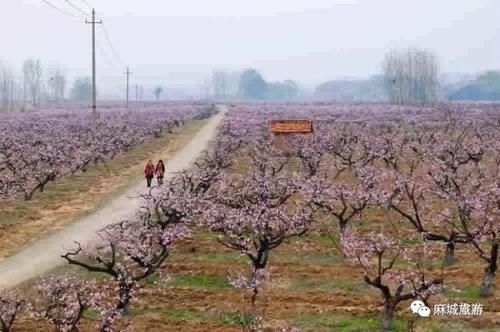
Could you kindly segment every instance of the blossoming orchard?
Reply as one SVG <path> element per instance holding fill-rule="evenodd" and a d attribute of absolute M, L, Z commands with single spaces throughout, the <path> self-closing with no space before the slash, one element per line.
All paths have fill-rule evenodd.
<path fill-rule="evenodd" d="M 214 138 L 190 168 L 178 172 L 140 197 L 141 207 L 128 218 L 103 228 L 93 243 L 75 242 L 73 247 L 61 249 L 62 266 L 22 287 L 0 290 L 0 331 L 9 331 L 407 331 L 467 331 L 479 328 L 489 332 L 499 327 L 500 295 L 498 272 L 500 236 L 500 107 L 487 104 L 454 104 L 429 107 L 395 106 L 382 104 L 278 103 L 240 103 L 229 106 Z M 0 125 L 0 198 L 13 204 L 45 195 L 47 186 L 123 154 L 147 140 L 194 121 L 205 121 L 221 110 L 209 104 L 175 104 L 149 106 L 135 113 L 115 108 L 102 111 L 95 133 L 90 130 L 90 118 L 77 111 L 54 110 L 3 116 Z M 282 119 L 309 119 L 315 128 L 309 133 L 272 133 L 269 122 Z M 410 304 L 417 299 L 434 312 L 422 318 L 410 310 Z"/>

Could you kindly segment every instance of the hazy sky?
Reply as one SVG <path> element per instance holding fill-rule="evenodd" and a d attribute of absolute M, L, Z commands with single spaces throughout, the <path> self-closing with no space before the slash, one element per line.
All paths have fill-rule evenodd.
<path fill-rule="evenodd" d="M 266 79 L 273 80 L 295 79 L 311 85 L 325 80 L 347 76 L 362 77 L 377 73 L 385 52 L 389 49 L 412 46 L 432 49 L 439 55 L 443 72 L 476 72 L 491 68 L 500 69 L 500 0 L 238 0 L 69 0 L 87 12 L 86 2 L 93 4 L 102 19 L 116 50 L 135 75 L 133 79 L 153 84 L 158 81 L 181 84 L 200 82 L 213 68 L 239 69 L 251 66 L 261 70 Z M 18 66 L 25 57 L 34 56 L 49 64 L 62 64 L 72 76 L 88 74 L 90 68 L 90 27 L 81 19 L 69 17 L 49 7 L 40 0 L 1 0 L 0 34 L 2 42 L 0 60 Z M 109 84 L 123 84 L 123 68 L 117 64 L 98 26 L 98 42 L 109 61 L 98 51 L 99 77 Z M 46 0 L 74 14 L 80 14 L 64 0 Z"/>

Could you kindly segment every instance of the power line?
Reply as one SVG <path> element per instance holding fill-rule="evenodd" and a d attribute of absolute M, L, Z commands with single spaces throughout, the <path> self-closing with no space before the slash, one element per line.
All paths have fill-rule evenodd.
<path fill-rule="evenodd" d="M 121 58 L 119 53 L 115 49 L 107 31 L 104 24 L 102 24 L 101 27 L 103 31 L 104 35 L 108 45 L 112 52 L 114 56 L 117 61 L 121 66 L 125 67 L 125 65 Z"/>
<path fill-rule="evenodd" d="M 75 18 L 83 18 L 80 16 L 78 16 L 71 13 L 63 9 L 56 6 L 47 0 L 40 0 L 48 6 L 68 16 Z"/>
<path fill-rule="evenodd" d="M 96 39 L 96 44 L 97 48 L 99 51 L 99 53 L 109 69 L 112 69 L 113 71 L 117 71 L 121 70 L 116 65 L 110 58 L 108 54 L 104 49 L 104 48 L 99 41 L 99 40 Z"/>
<path fill-rule="evenodd" d="M 89 16 L 89 14 L 90 13 L 86 12 L 76 5 L 72 3 L 72 2 L 68 0 L 64 0 L 66 3 L 76 10 L 82 14 L 86 16 Z"/>
<path fill-rule="evenodd" d="M 93 9 L 95 7 L 88 2 L 89 1 L 84 0 L 79 0 L 86 5 L 89 9 Z"/>

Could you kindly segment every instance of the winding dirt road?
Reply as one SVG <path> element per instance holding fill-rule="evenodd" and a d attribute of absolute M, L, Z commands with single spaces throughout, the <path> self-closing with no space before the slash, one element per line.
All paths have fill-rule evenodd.
<path fill-rule="evenodd" d="M 37 242 L 14 255 L 0 262 L 0 287 L 10 288 L 43 274 L 66 262 L 60 256 L 67 249 L 73 247 L 75 241 L 82 243 L 88 243 L 97 237 L 96 232 L 107 225 L 118 222 L 135 213 L 140 207 L 139 195 L 147 192 L 143 179 L 122 195 L 117 197 L 104 207 L 87 216 L 76 221 L 65 229 Z M 227 110 L 224 106 L 219 106 L 219 113 L 210 118 L 208 122 L 183 149 L 166 161 L 167 169 L 165 179 L 172 177 L 174 173 L 190 167 L 203 150 L 207 147 L 208 142 L 215 137 L 217 129 Z"/>

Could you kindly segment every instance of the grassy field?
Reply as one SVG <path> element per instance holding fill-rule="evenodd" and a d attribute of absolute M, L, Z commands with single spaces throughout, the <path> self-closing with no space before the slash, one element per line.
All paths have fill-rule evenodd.
<path fill-rule="evenodd" d="M 140 145 L 134 147 L 125 153 L 119 155 L 103 164 L 92 165 L 86 172 L 79 172 L 72 176 L 67 176 L 47 185 L 45 193 L 36 193 L 32 201 L 17 200 L 0 202 L 0 259 L 11 255 L 24 246 L 28 245 L 33 241 L 65 226 L 70 222 L 93 211 L 104 204 L 117 195 L 124 192 L 133 184 L 141 178 L 144 164 L 149 158 L 156 159 L 162 158 L 166 159 L 189 142 L 196 132 L 204 125 L 207 121 L 190 121 L 185 126 L 176 129 L 170 134 L 165 134 L 157 139 L 151 139 Z"/>

